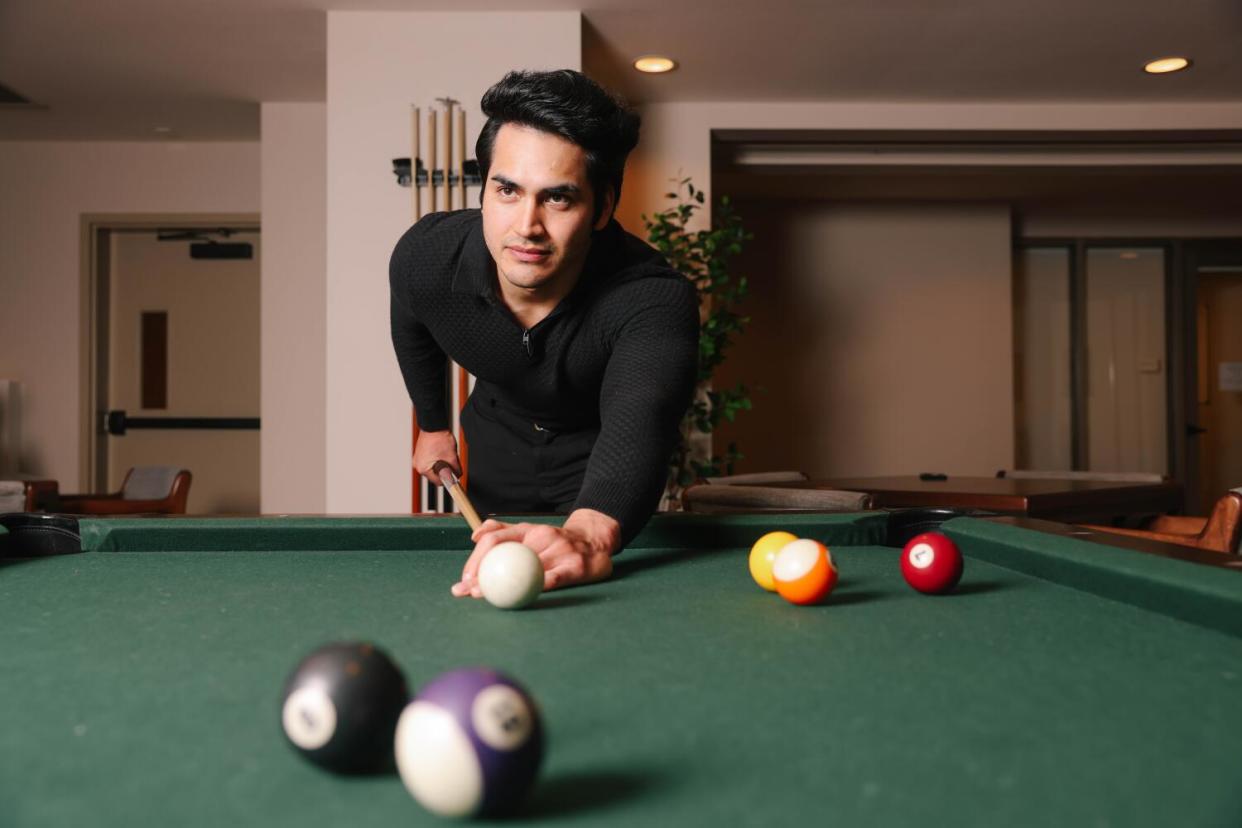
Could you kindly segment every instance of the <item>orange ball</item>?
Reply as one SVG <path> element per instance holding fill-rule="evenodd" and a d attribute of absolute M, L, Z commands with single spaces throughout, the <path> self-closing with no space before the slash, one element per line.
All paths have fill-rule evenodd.
<path fill-rule="evenodd" d="M 784 598 L 794 604 L 807 605 L 820 602 L 832 591 L 838 580 L 838 574 L 827 547 L 816 541 L 808 539 L 798 539 L 784 546 L 777 555 L 773 564 L 772 573 L 776 591 Z"/>

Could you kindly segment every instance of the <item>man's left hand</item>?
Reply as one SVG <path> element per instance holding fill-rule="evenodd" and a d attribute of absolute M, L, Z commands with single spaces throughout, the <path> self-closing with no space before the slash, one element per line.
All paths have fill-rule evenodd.
<path fill-rule="evenodd" d="M 477 581 L 478 568 L 486 554 L 499 543 L 514 541 L 524 544 L 535 552 L 544 564 L 544 591 L 607 579 L 612 574 L 612 556 L 620 547 L 620 525 L 616 520 L 600 512 L 589 509 L 578 509 L 569 515 L 563 526 L 524 523 L 508 524 L 489 519 L 471 534 L 476 546 L 463 568 L 462 580 L 451 588 L 453 596 L 481 598 L 482 594 Z"/>

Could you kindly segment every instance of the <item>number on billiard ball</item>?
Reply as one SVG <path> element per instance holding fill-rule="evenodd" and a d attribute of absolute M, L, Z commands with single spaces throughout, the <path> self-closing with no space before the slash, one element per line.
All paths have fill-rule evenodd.
<path fill-rule="evenodd" d="M 942 594 L 951 591 L 958 583 L 963 572 L 963 560 L 959 549 L 953 541 L 939 532 L 928 532 L 916 536 L 905 544 L 901 560 L 901 571 L 908 584 L 918 591 L 929 594 Z"/>
<path fill-rule="evenodd" d="M 286 738 L 296 751 L 310 761 L 326 769 L 343 773 L 363 773 L 390 767 L 393 760 L 393 738 L 397 720 L 408 699 L 406 682 L 399 668 L 385 653 L 368 642 L 330 643 L 313 651 L 298 664 L 286 682 L 282 707 L 282 724 Z"/>
<path fill-rule="evenodd" d="M 481 668 L 467 668 L 444 673 L 422 689 L 401 715 L 395 736 L 397 765 L 404 784 L 413 797 L 429 811 L 446 817 L 497 815 L 510 811 L 521 801 L 535 780 L 543 754 L 542 728 L 536 704 L 520 685 L 497 671 Z"/>

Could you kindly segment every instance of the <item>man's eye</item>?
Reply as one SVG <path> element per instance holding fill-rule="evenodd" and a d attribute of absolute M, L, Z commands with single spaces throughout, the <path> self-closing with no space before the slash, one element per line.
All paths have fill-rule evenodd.
<path fill-rule="evenodd" d="M 513 187 L 505 186 L 500 186 L 497 190 L 498 193 L 504 196 L 511 196 L 515 191 Z"/>
<path fill-rule="evenodd" d="M 547 199 L 548 202 L 559 206 L 565 206 L 571 203 L 569 196 L 562 194 L 550 194 Z"/>

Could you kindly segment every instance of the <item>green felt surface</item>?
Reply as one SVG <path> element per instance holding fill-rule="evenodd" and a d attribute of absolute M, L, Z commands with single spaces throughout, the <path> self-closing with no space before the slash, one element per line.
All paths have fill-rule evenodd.
<path fill-rule="evenodd" d="M 979 549 L 1011 545 L 1004 537 L 962 541 L 969 557 L 959 593 L 944 597 L 921 597 L 902 582 L 895 548 L 834 545 L 842 581 L 826 605 L 800 609 L 758 589 L 748 577 L 744 547 L 634 547 L 619 558 L 615 581 L 544 596 L 531 611 L 504 612 L 447 594 L 466 554 L 463 546 L 338 552 L 275 548 L 251 538 L 262 551 L 95 552 L 0 565 L 0 694 L 0 825 L 442 825 L 413 803 L 395 776 L 342 780 L 303 763 L 282 741 L 278 720 L 280 685 L 300 656 L 324 640 L 372 639 L 395 655 L 415 687 L 452 666 L 489 663 L 524 681 L 542 703 L 550 742 L 542 780 L 518 824 L 665 825 L 1238 825 L 1242 818 L 1236 743 L 1242 724 L 1242 639 L 982 559 Z M 781 524 L 716 518 L 714 532 L 750 537 Z M 819 535 L 875 530 L 866 518 L 825 525 Z"/>
<path fill-rule="evenodd" d="M 958 517 L 945 523 L 941 529 L 976 557 L 1062 584 L 1236 635 L 1242 637 L 1242 577 L 1178 560 L 1150 555 L 1070 537 L 1019 531 L 998 522 Z"/>
<path fill-rule="evenodd" d="M 214 518 L 210 517 L 81 519 L 80 526 L 84 551 L 244 551 L 305 550 L 310 551 L 443 549 L 469 547 L 470 530 L 459 516 L 446 515 L 429 517 L 378 517 L 354 518 L 300 516 Z M 637 549 L 661 548 L 708 549 L 733 545 L 749 545 L 754 538 L 772 528 L 772 515 L 731 515 L 727 518 L 698 514 L 668 514 L 653 518 L 630 546 Z M 796 534 L 817 537 L 828 543 L 883 543 L 888 520 L 887 512 L 827 514 L 796 513 L 780 517 L 780 527 Z M 554 523 L 564 519 L 553 516 L 500 516 L 501 521 Z"/>

